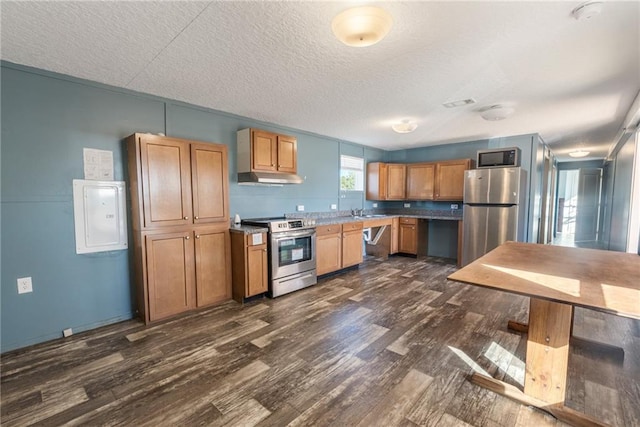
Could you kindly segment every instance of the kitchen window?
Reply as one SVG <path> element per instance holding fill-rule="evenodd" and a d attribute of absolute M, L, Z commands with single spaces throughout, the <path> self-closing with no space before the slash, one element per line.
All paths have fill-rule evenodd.
<path fill-rule="evenodd" d="M 362 158 L 344 155 L 340 155 L 340 190 L 345 191 L 364 191 L 364 159 Z"/>

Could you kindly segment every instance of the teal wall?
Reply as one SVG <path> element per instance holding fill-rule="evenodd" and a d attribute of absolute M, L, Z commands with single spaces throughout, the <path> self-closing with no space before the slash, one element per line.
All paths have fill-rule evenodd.
<path fill-rule="evenodd" d="M 1 151 L 1 314 L 0 347 L 2 352 L 60 337 L 63 329 L 71 328 L 76 332 L 134 317 L 129 251 L 116 251 L 85 255 L 76 255 L 73 213 L 72 180 L 83 178 L 83 147 L 113 151 L 115 180 L 126 180 L 126 156 L 122 139 L 135 132 L 165 133 L 170 136 L 227 144 L 229 148 L 230 204 L 232 215 L 238 212 L 242 217 L 278 215 L 295 211 L 296 205 L 305 205 L 305 211 L 328 211 L 331 204 L 353 208 L 367 207 L 362 191 L 342 199 L 339 188 L 339 156 L 341 152 L 363 155 L 366 161 L 383 159 L 384 151 L 172 101 L 2 62 L 1 77 L 2 146 Z M 305 179 L 304 184 L 278 187 L 238 185 L 236 177 L 236 130 L 253 126 L 298 137 L 298 171 Z M 16 278 L 28 276 L 33 278 L 34 293 L 17 295 Z"/>
<path fill-rule="evenodd" d="M 2 145 L 1 150 L 1 311 L 0 348 L 2 352 L 61 337 L 63 329 L 71 328 L 76 332 L 134 317 L 129 251 L 116 251 L 85 255 L 75 254 L 72 190 L 72 179 L 83 178 L 82 149 L 86 147 L 113 151 L 115 180 L 127 180 L 123 139 L 134 132 L 164 133 L 169 136 L 228 144 L 231 216 L 237 213 L 242 217 L 279 215 L 294 212 L 297 205 L 304 205 L 307 212 L 329 211 L 331 203 L 342 210 L 373 207 L 373 202 L 364 200 L 363 192 L 339 192 L 339 154 L 364 156 L 365 162 L 376 161 L 413 162 L 475 157 L 476 150 L 489 147 L 518 145 L 528 149 L 523 157 L 536 158 L 537 136 L 528 135 L 389 152 L 169 100 L 3 62 L 1 68 Z M 298 172 L 305 180 L 304 184 L 278 187 L 238 185 L 236 177 L 236 130 L 248 127 L 255 127 L 296 136 L 298 140 Z M 455 258 L 457 243 L 455 222 L 432 221 L 430 227 L 430 254 Z M 16 278 L 33 277 L 34 293 L 17 295 Z M 447 209 L 451 203 L 415 202 L 412 207 Z M 395 203 L 379 203 L 378 207 L 397 207 Z"/>

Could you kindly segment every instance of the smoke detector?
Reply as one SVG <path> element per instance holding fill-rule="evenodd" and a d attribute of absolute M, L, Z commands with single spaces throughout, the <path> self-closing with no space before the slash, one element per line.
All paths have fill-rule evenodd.
<path fill-rule="evenodd" d="M 572 10 L 571 15 L 577 20 L 586 20 L 591 18 L 601 13 L 603 2 L 601 1 L 592 1 L 581 4 Z"/>

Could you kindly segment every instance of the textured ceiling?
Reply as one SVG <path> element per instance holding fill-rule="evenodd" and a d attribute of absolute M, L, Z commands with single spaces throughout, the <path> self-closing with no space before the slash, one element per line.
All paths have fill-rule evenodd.
<path fill-rule="evenodd" d="M 0 53 L 3 60 L 152 94 L 362 144 L 390 150 L 538 132 L 562 160 L 570 149 L 581 146 L 592 151 L 591 157 L 605 157 L 640 86 L 640 2 L 605 1 L 602 14 L 585 21 L 575 21 L 569 12 L 580 3 L 563 1 L 541 2 L 374 2 L 392 14 L 395 23 L 384 41 L 366 48 L 352 48 L 339 43 L 331 32 L 331 19 L 355 2 L 197 2 L 193 1 L 9 2 L 0 2 L 2 20 Z M 515 114 L 506 120 L 491 122 L 481 119 L 479 109 L 498 103 L 516 108 Z M 406 118 L 416 122 L 419 128 L 411 134 L 395 134 L 389 125 Z M 449 109 L 441 103 L 474 97 L 478 104 Z"/>

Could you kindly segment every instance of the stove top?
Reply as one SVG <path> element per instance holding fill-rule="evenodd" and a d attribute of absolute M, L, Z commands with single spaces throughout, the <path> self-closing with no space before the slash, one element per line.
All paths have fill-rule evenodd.
<path fill-rule="evenodd" d="M 270 217 L 265 218 L 259 218 L 245 219 L 241 221 L 242 224 L 251 225 L 263 226 L 268 228 L 270 232 L 278 232 L 291 230 L 315 228 L 316 224 L 316 220 L 312 218 L 300 218 Z"/>

